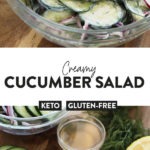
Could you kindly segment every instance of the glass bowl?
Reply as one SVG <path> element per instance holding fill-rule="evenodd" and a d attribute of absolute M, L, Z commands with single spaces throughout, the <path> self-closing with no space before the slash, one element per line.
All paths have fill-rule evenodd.
<path fill-rule="evenodd" d="M 132 24 L 121 27 L 109 29 L 94 30 L 90 30 L 86 31 L 85 30 L 66 26 L 50 21 L 48 21 L 39 15 L 34 12 L 29 8 L 28 8 L 22 3 L 18 0 L 7 0 L 11 7 L 18 16 L 27 24 L 37 31 L 47 39 L 50 41 L 63 46 L 68 47 L 103 47 L 118 46 L 136 38 L 145 32 L 150 29 L 150 17 L 142 19 L 142 20 L 132 23 Z M 80 38 L 84 36 L 86 36 L 89 38 L 82 40 Z"/>
<path fill-rule="evenodd" d="M 13 117 L 8 116 L 1 114 L 0 115 L 0 130 L 1 130 L 8 133 L 15 135 L 28 135 L 37 134 L 45 131 L 57 125 L 61 120 L 62 119 L 69 113 L 64 110 L 63 109 L 60 113 L 52 112 L 48 114 L 42 116 L 36 117 L 25 118 Z M 54 116 L 55 114 L 55 117 L 52 117 L 52 115 Z"/>
<path fill-rule="evenodd" d="M 57 129 L 57 134 L 58 142 L 60 146 L 63 150 L 99 150 L 102 146 L 105 140 L 106 133 L 105 128 L 101 121 L 92 116 L 88 115 L 83 115 L 79 114 L 81 115 L 71 115 L 62 120 Z"/>

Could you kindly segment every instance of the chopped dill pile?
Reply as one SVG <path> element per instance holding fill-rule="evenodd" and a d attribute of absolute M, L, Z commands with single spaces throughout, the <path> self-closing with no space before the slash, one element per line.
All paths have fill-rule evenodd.
<path fill-rule="evenodd" d="M 146 135 L 147 133 L 146 129 L 144 129 L 142 122 L 139 116 L 137 115 L 139 110 L 137 109 L 139 108 L 135 108 L 136 109 L 136 113 L 133 114 L 135 115 L 132 119 L 129 115 L 129 110 L 134 108 L 131 107 L 120 107 L 116 110 L 108 111 L 95 111 L 87 112 L 91 115 L 93 115 L 96 117 L 100 120 L 101 120 L 104 125 L 106 129 L 106 139 L 103 146 L 102 146 L 101 150 L 126 150 L 126 149 L 131 143 L 137 139 L 142 137 Z"/>

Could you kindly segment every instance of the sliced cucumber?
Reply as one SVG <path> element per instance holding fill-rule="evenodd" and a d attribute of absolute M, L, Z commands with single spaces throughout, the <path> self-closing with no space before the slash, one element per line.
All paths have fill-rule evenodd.
<path fill-rule="evenodd" d="M 29 118 L 27 117 L 32 117 L 32 116 L 27 110 L 25 106 L 15 106 L 13 107 L 15 112 L 18 117 Z"/>
<path fill-rule="evenodd" d="M 68 18 L 72 17 L 74 13 L 71 11 L 67 10 L 61 11 L 63 12 L 57 11 L 48 10 L 43 13 L 43 17 L 49 20 L 56 22 L 60 22 Z"/>
<path fill-rule="evenodd" d="M 35 106 L 35 108 L 38 113 L 38 114 L 42 116 L 43 115 L 49 114 L 51 111 L 45 111 L 39 110 L 39 107 L 37 106 Z"/>
<path fill-rule="evenodd" d="M 36 109 L 38 112 L 38 114 L 39 112 L 41 116 L 48 114 L 49 114 L 45 119 L 47 119 L 51 121 L 54 120 L 57 115 L 59 115 L 59 111 L 58 111 L 55 113 L 50 114 L 52 111 L 46 111 L 42 110 L 44 111 L 40 110 L 39 109 L 36 105 Z"/>
<path fill-rule="evenodd" d="M 1 118 L 0 116 L 0 122 L 6 124 L 10 124 L 10 121 L 4 118 Z"/>
<path fill-rule="evenodd" d="M 126 6 L 126 8 L 128 8 L 131 12 L 137 14 L 135 15 L 145 16 L 144 12 L 149 11 L 149 8 L 148 8 L 143 0 L 124 0 L 124 2 Z"/>
<path fill-rule="evenodd" d="M 27 150 L 24 148 L 18 147 L 7 145 L 3 146 L 0 146 L 0 150 Z"/>
<path fill-rule="evenodd" d="M 87 11 L 92 7 L 93 3 L 91 2 L 89 2 L 84 0 L 80 1 L 82 0 L 60 0 L 61 4 L 62 3 L 69 8 L 76 12 L 83 12 Z"/>
<path fill-rule="evenodd" d="M 144 17 L 133 13 L 132 15 L 134 20 L 134 21 L 138 21 L 144 18 Z"/>
<path fill-rule="evenodd" d="M 48 114 L 49 114 L 53 111 L 48 110 L 48 111 L 43 110 L 39 110 L 39 108 L 37 106 L 35 107 L 38 113 L 42 116 Z"/>
<path fill-rule="evenodd" d="M 39 109 L 40 115 L 45 115 L 50 113 L 52 111 L 40 111 Z"/>
<path fill-rule="evenodd" d="M 40 114 L 37 110 L 35 106 L 26 106 L 27 111 L 34 117 L 41 115 Z"/>
<path fill-rule="evenodd" d="M 13 107 L 15 112 L 18 117 L 28 118 L 29 117 L 35 117 L 44 115 L 49 114 L 50 114 L 51 111 L 44 111 L 38 110 L 40 109 L 36 106 L 15 106 Z M 59 111 L 58 113 L 55 113 L 47 117 L 45 117 L 49 120 L 55 119 L 53 118 L 58 115 Z"/>
<path fill-rule="evenodd" d="M 63 10 L 67 8 L 63 5 L 57 0 L 38 0 L 41 5 L 49 9 L 59 10 Z"/>
<path fill-rule="evenodd" d="M 123 24 L 126 25 L 132 23 L 134 21 L 133 18 L 133 17 L 130 11 L 126 11 L 126 14 L 123 20 L 122 21 Z"/>
<path fill-rule="evenodd" d="M 9 146 L 8 145 L 4 146 L 0 146 L 0 150 L 10 150 L 8 149 L 13 148 L 13 146 Z"/>
<path fill-rule="evenodd" d="M 80 13 L 79 16 L 82 20 L 89 24 L 93 26 L 104 28 L 106 28 L 110 27 L 115 24 L 122 20 L 125 15 L 125 11 L 118 3 L 111 1 L 107 0 L 107 1 L 105 0 L 101 0 L 103 1 L 100 1 L 96 3 L 95 4 L 88 12 Z"/>
<path fill-rule="evenodd" d="M 50 121 L 54 120 L 59 113 L 59 112 L 52 114 L 54 113 L 50 114 L 51 111 L 40 111 L 41 115 L 51 114 L 47 116 L 46 119 L 50 120 Z"/>

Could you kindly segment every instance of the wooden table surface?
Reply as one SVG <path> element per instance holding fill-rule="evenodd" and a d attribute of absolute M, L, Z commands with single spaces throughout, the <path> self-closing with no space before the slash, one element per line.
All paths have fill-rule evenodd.
<path fill-rule="evenodd" d="M 12 11 L 5 0 L 0 0 L 0 47 L 59 47 L 59 46 L 55 44 L 50 42 L 43 38 L 37 33 L 20 20 Z M 150 47 L 150 31 L 147 32 L 138 38 L 124 45 L 121 46 L 124 47 Z"/>
<path fill-rule="evenodd" d="M 0 132 L 0 146 L 5 145 L 11 145 L 23 147 L 27 149 L 28 150 L 61 150 L 61 149 L 58 144 L 57 141 L 56 132 L 56 128 L 52 129 L 51 129 L 43 133 L 35 135 L 29 136 L 18 136 L 5 133 L 1 131 Z"/>

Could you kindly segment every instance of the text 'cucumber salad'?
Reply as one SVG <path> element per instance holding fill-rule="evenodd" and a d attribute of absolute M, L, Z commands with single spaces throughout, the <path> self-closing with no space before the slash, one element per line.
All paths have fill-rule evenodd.
<path fill-rule="evenodd" d="M 59 23 L 63 25 L 79 28 L 86 30 L 90 29 L 93 30 L 118 27 L 133 23 L 134 22 L 150 16 L 150 0 L 20 0 L 24 3 L 29 7 L 34 10 L 34 11 L 48 20 L 53 21 Z"/>

